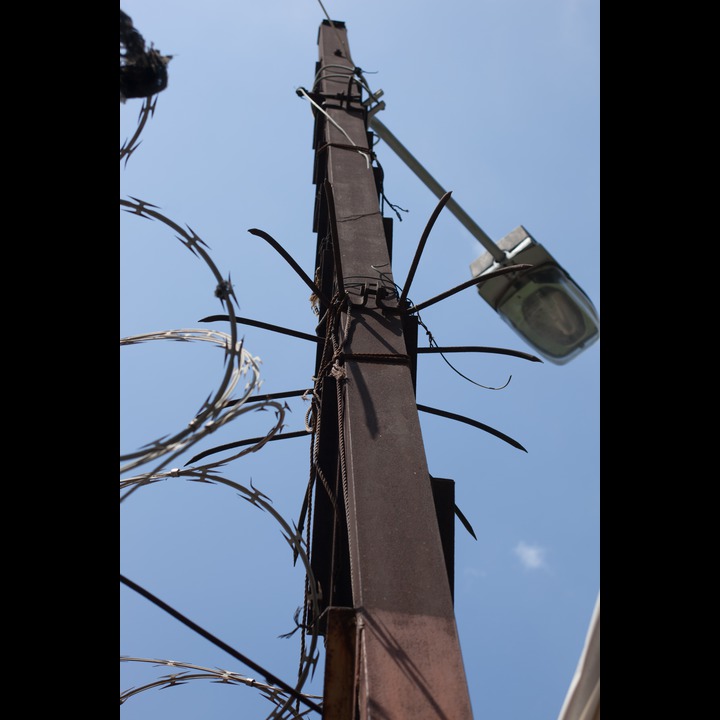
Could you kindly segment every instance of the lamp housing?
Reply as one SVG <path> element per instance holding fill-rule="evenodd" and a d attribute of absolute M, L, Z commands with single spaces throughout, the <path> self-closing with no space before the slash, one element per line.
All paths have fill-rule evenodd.
<path fill-rule="evenodd" d="M 542 245 L 538 243 L 523 226 L 519 226 L 496 243 L 505 255 L 505 260 L 497 261 L 489 251 L 469 265 L 473 276 L 479 278 L 500 268 L 516 264 L 533 264 L 532 268 L 499 276 L 477 285 L 478 292 L 504 320 L 543 357 L 556 364 L 565 364 L 599 339 L 599 319 L 597 311 L 589 298 Z"/>

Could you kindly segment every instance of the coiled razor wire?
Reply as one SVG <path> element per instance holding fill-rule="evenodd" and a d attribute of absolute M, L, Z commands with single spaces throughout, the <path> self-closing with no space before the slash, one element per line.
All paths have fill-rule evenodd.
<path fill-rule="evenodd" d="M 153 116 L 157 101 L 157 96 L 144 99 L 138 119 L 138 125 L 132 137 L 124 142 L 120 149 L 120 161 L 124 159 L 126 165 L 132 153 L 136 150 L 140 143 L 139 138 L 147 122 Z"/>
<path fill-rule="evenodd" d="M 181 478 L 189 481 L 224 485 L 235 489 L 241 497 L 272 516 L 280 525 L 283 537 L 293 550 L 294 561 L 300 558 L 306 570 L 304 603 L 307 617 L 308 603 L 313 607 L 313 617 L 319 617 L 317 586 L 308 557 L 309 541 L 302 538 L 302 528 L 287 522 L 272 506 L 268 497 L 252 486 L 247 488 L 216 473 L 217 469 L 242 456 L 259 450 L 284 427 L 285 405 L 270 400 L 253 401 L 253 394 L 262 386 L 258 358 L 249 353 L 238 339 L 234 300 L 237 304 L 230 276 L 224 278 L 208 253 L 206 243 L 190 228 L 185 229 L 158 211 L 157 206 L 136 198 L 121 199 L 119 205 L 127 211 L 147 219 L 159 221 L 177 233 L 177 239 L 210 269 L 216 284 L 214 293 L 228 313 L 230 334 L 204 329 L 179 329 L 145 333 L 122 338 L 120 347 L 161 340 L 181 342 L 210 342 L 225 350 L 225 371 L 215 392 L 209 396 L 184 429 L 149 442 L 137 451 L 120 456 L 120 474 L 121 502 L 141 487 L 174 478 Z M 163 471 L 173 460 L 197 442 L 247 412 L 270 409 L 275 409 L 275 423 L 263 438 L 233 455 L 201 466 Z M 150 662 L 160 665 L 183 667 L 197 672 L 185 672 L 169 675 L 149 684 L 122 692 L 120 698 L 121 704 L 131 697 L 151 688 L 172 686 L 196 679 L 208 679 L 253 687 L 276 706 L 266 720 L 290 720 L 305 717 L 309 711 L 291 705 L 298 700 L 282 688 L 259 682 L 236 673 L 167 660 L 121 657 L 121 661 Z M 312 632 L 310 647 L 306 647 L 304 623 L 300 665 L 295 692 L 299 695 L 308 678 L 313 675 L 318 662 L 317 633 Z M 157 100 L 156 96 L 144 100 L 135 134 L 120 147 L 120 159 L 126 162 L 139 145 L 141 132 L 154 112 Z M 151 471 L 130 477 L 122 477 L 125 473 L 155 462 Z M 240 399 L 232 397 L 243 378 L 245 382 Z"/>
<path fill-rule="evenodd" d="M 302 530 L 294 522 L 291 526 L 272 506 L 270 498 L 253 486 L 249 488 L 213 472 L 207 468 L 199 469 L 190 468 L 186 470 L 173 470 L 143 480 L 144 484 L 156 483 L 172 478 L 183 478 L 190 481 L 227 486 L 237 491 L 241 497 L 260 509 L 269 513 L 281 527 L 283 538 L 292 549 L 294 557 L 299 558 L 306 570 L 307 584 L 307 600 L 312 605 L 314 617 L 319 617 L 319 606 L 317 586 L 311 567 L 308 552 L 308 544 L 302 535 Z M 239 680 L 242 676 L 235 674 L 231 674 L 235 682 L 260 688 L 264 696 L 276 705 L 276 709 L 269 715 L 267 720 L 276 720 L 302 717 L 306 713 L 300 713 L 299 708 L 292 708 L 294 698 L 280 688 L 274 686 Z M 309 648 L 302 647 L 301 661 L 295 691 L 300 694 L 306 681 L 313 676 L 319 657 L 317 645 L 317 633 L 310 633 L 311 639 Z M 155 687 L 168 687 L 177 683 L 170 676 L 132 691 L 122 692 L 120 698 L 121 704 L 130 696 Z M 173 661 L 148 661 L 172 665 L 180 664 Z M 138 478 L 124 483 L 141 482 Z M 121 661 L 129 659 L 121 657 Z"/>
<path fill-rule="evenodd" d="M 121 657 L 121 662 L 151 663 L 158 667 L 164 666 L 187 669 L 166 675 L 153 682 L 135 688 L 131 688 L 120 694 L 120 705 L 135 695 L 154 688 L 166 688 L 185 684 L 192 680 L 207 680 L 220 683 L 244 685 L 260 689 L 263 696 L 277 704 L 287 695 L 282 689 L 230 671 L 174 661 L 132 657 Z M 301 712 L 297 712 L 287 717 L 296 718 L 305 718 L 313 709 L 308 709 Z M 322 699 L 322 696 L 308 695 L 309 699 Z"/>
<path fill-rule="evenodd" d="M 162 464 L 148 474 L 154 474 L 198 441 L 249 410 L 258 410 L 258 405 L 248 408 L 244 404 L 261 384 L 258 358 L 252 356 L 243 346 L 242 342 L 235 341 L 226 333 L 204 329 L 172 330 L 136 335 L 120 339 L 121 347 L 156 340 L 171 340 L 183 342 L 200 341 L 215 343 L 225 349 L 227 368 L 214 397 L 207 397 L 199 411 L 186 427 L 169 437 L 164 436 L 148 443 L 143 449 L 121 456 L 120 461 L 129 461 L 120 468 L 121 474 L 169 454 Z M 246 449 L 245 453 L 255 451 L 282 428 L 285 410 L 281 404 L 273 401 L 261 404 L 263 410 L 270 406 L 275 406 L 278 421 L 261 443 Z M 228 406 L 235 389 L 242 377 L 250 375 L 240 401 Z"/>

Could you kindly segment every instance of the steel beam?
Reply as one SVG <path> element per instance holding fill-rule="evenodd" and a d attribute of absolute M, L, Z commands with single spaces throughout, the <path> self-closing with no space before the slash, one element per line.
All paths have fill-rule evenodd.
<path fill-rule="evenodd" d="M 346 484 L 346 497 L 337 499 L 345 514 L 352 603 L 356 622 L 357 717 L 361 720 L 468 720 L 472 715 L 453 607 L 452 597 L 415 398 L 411 362 L 392 274 L 389 245 L 371 162 L 366 111 L 362 105 L 344 23 L 323 21 L 318 35 L 319 59 L 313 97 L 323 110 L 316 112 L 316 159 L 314 176 L 318 187 L 315 222 L 318 233 L 318 268 L 324 268 L 325 277 L 317 279 L 326 297 L 344 291 L 347 301 L 342 310 L 343 343 L 335 357 L 334 375 L 343 392 L 339 412 L 341 450 L 337 468 Z M 335 252 L 334 263 L 327 263 L 328 246 Z M 324 539 L 314 537 L 313 548 Z"/>

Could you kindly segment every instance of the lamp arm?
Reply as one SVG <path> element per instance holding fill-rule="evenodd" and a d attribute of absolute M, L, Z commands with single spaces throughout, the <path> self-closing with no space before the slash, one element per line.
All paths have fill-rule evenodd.
<path fill-rule="evenodd" d="M 382 140 L 386 142 L 389 146 L 438 198 L 442 198 L 447 192 L 442 187 L 374 114 L 369 121 L 370 126 Z M 450 198 L 446 204 L 447 209 L 455 216 L 472 235 L 476 239 L 486 248 L 497 262 L 504 262 L 506 258 L 505 254 L 459 205 L 454 199 Z"/>

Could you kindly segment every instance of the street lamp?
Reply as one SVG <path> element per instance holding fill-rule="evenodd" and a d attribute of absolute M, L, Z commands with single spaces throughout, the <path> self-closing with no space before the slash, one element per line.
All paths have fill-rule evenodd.
<path fill-rule="evenodd" d="M 470 267 L 473 277 L 479 277 L 514 264 L 532 264 L 531 268 L 493 278 L 478 285 L 478 292 L 502 318 L 541 355 L 555 364 L 565 364 L 599 339 L 599 316 L 590 299 L 557 262 L 530 234 L 524 227 L 520 226 L 502 238 L 497 245 L 489 237 L 451 197 L 445 205 L 488 251 L 473 262 Z M 369 110 L 369 125 L 425 184 L 439 199 L 447 193 L 415 158 L 374 114 L 385 106 L 382 102 Z M 379 97 L 379 92 L 372 99 Z"/>
<path fill-rule="evenodd" d="M 538 243 L 522 225 L 498 241 L 498 246 L 505 252 L 505 258 L 498 262 L 490 253 L 486 253 L 470 264 L 472 275 L 479 278 L 502 267 L 520 263 L 532 264 L 533 268 L 496 277 L 478 285 L 478 292 L 506 322 L 544 357 L 557 364 L 564 364 L 599 339 L 599 320 L 597 312 L 589 298 L 542 245 Z"/>

